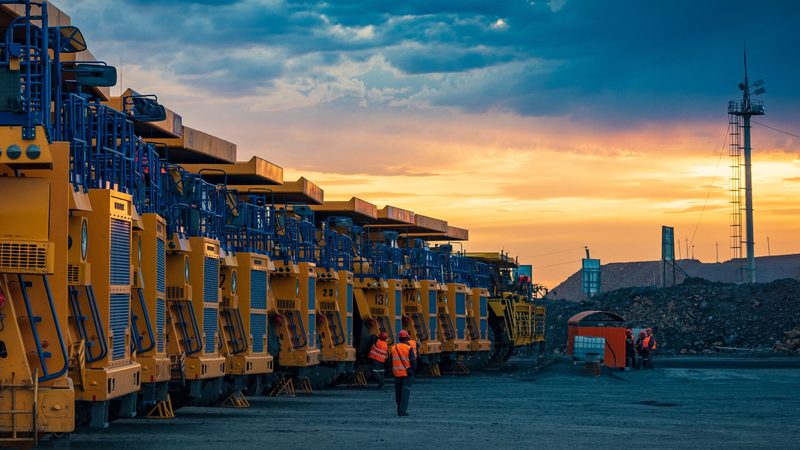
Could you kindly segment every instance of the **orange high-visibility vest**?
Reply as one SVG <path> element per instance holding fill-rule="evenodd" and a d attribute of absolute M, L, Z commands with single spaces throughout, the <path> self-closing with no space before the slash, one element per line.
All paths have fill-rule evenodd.
<path fill-rule="evenodd" d="M 415 356 L 419 355 L 418 354 L 418 349 L 416 341 L 412 339 L 409 339 L 408 344 L 411 346 L 415 353 Z"/>
<path fill-rule="evenodd" d="M 405 343 L 399 343 L 392 347 L 392 372 L 395 377 L 408 377 L 408 369 L 411 369 L 410 352 L 412 347 Z"/>
<path fill-rule="evenodd" d="M 650 348 L 650 344 L 652 335 L 649 335 L 644 339 L 643 343 L 643 347 L 646 349 L 651 350 L 655 350 L 656 348 L 657 343 L 654 338 L 653 340 L 653 344 L 652 348 Z"/>
<path fill-rule="evenodd" d="M 385 362 L 387 358 L 388 354 L 388 345 L 386 341 L 378 339 L 372 347 L 369 354 L 369 358 L 381 363 Z"/>

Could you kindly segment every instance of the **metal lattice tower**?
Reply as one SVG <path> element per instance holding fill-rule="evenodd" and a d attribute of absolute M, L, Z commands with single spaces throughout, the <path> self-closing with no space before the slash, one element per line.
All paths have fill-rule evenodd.
<path fill-rule="evenodd" d="M 731 101 L 728 108 L 731 139 L 730 153 L 731 157 L 731 245 L 733 256 L 741 261 L 741 246 L 745 243 L 747 264 L 744 269 L 742 281 L 752 283 L 756 281 L 754 245 L 751 158 L 751 143 L 750 128 L 751 116 L 765 114 L 763 102 L 751 99 L 750 87 L 755 88 L 752 95 L 759 95 L 765 92 L 762 80 L 758 80 L 751 85 L 748 78 L 746 52 L 744 56 L 744 82 L 738 85 L 743 94 L 742 101 Z M 741 194 L 743 189 L 745 200 L 745 239 L 742 241 L 741 224 Z M 741 177 L 742 167 L 744 171 L 744 185 L 742 189 Z"/>
<path fill-rule="evenodd" d="M 742 194 L 741 177 L 742 163 L 741 159 L 740 120 L 740 116 L 730 113 L 729 116 L 729 135 L 730 145 L 729 149 L 730 163 L 730 184 L 729 193 L 730 215 L 730 237 L 731 259 L 741 261 L 742 255 L 742 211 L 741 198 Z"/>

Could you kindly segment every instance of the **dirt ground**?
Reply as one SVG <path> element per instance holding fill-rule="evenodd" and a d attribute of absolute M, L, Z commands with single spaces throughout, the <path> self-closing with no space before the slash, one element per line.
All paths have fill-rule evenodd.
<path fill-rule="evenodd" d="M 408 417 L 397 418 L 391 383 L 382 391 L 348 388 L 329 389 L 293 398 L 253 398 L 251 409 L 183 408 L 173 420 L 120 420 L 101 432 L 84 430 L 73 433 L 65 444 L 74 449 L 227 449 L 231 450 L 280 448 L 568 448 L 625 448 L 645 446 L 651 448 L 774 448 L 798 448 L 800 444 L 800 368 L 746 368 L 660 368 L 650 371 L 623 372 L 606 370 L 596 379 L 581 368 L 563 362 L 534 373 L 529 362 L 512 360 L 513 367 L 505 371 L 417 380 L 413 388 Z"/>

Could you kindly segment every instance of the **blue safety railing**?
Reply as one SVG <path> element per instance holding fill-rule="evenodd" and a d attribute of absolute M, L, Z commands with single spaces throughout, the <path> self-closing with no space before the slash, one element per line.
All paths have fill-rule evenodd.
<path fill-rule="evenodd" d="M 287 263 L 315 262 L 315 228 L 313 222 L 313 214 L 306 205 L 294 205 L 291 210 L 283 209 L 275 211 L 275 245 L 273 254 L 275 258 Z"/>
<path fill-rule="evenodd" d="M 134 152 L 134 163 L 133 168 L 135 181 L 132 187 L 132 201 L 137 210 L 140 214 L 151 213 L 160 213 L 162 209 L 162 198 L 163 192 L 161 187 L 163 179 L 161 175 L 161 162 L 155 146 L 137 137 L 135 143 Z"/>
<path fill-rule="evenodd" d="M 90 187 L 102 189 L 112 188 L 125 193 L 131 193 L 135 182 L 134 173 L 134 164 L 137 142 L 137 138 L 134 133 L 133 122 L 127 119 L 124 113 L 97 102 L 91 102 L 89 106 L 92 110 L 91 119 L 92 138 L 94 143 L 91 155 L 92 175 Z"/>
<path fill-rule="evenodd" d="M 491 285 L 491 278 L 492 278 L 490 265 L 486 263 L 472 259 L 468 260 L 470 265 L 469 276 L 469 286 L 488 289 Z"/>
<path fill-rule="evenodd" d="M 90 186 L 90 180 L 92 176 L 91 160 L 92 146 L 91 121 L 92 110 L 86 99 L 76 94 L 66 94 L 63 101 L 59 102 L 55 123 L 56 127 L 55 140 L 69 142 L 70 150 L 70 179 L 73 189 L 86 192 Z"/>
<path fill-rule="evenodd" d="M 161 215 L 166 219 L 168 232 L 170 236 L 176 233 L 181 236 L 196 237 L 203 237 L 223 241 L 225 232 L 224 225 L 226 207 L 225 203 L 224 190 L 203 180 L 200 175 L 190 173 L 175 165 L 163 164 L 160 172 L 162 193 Z"/>
<path fill-rule="evenodd" d="M 404 275 L 405 278 L 416 280 L 431 280 L 444 282 L 444 273 L 441 266 L 440 257 L 430 249 L 425 241 L 420 239 L 409 239 L 404 242 L 403 253 L 408 259 L 407 271 Z"/>
<path fill-rule="evenodd" d="M 32 2 L 28 0 L 14 1 L 5 1 L 0 2 L 7 5 L 24 5 L 25 13 L 12 19 L 8 25 L 0 50 L 0 76 L 4 92 L 0 93 L 5 98 L 0 107 L 0 125 L 22 126 L 22 139 L 36 139 L 36 126 L 43 126 L 48 136 L 51 130 L 51 70 L 47 30 L 48 24 L 46 3 L 42 2 Z"/>
<path fill-rule="evenodd" d="M 235 214 L 230 211 L 227 215 L 225 228 L 226 240 L 235 252 L 243 252 L 267 255 L 271 252 L 275 235 L 275 226 L 274 222 L 275 212 L 274 208 L 266 202 L 266 197 L 250 195 L 247 200 L 238 200 Z"/>

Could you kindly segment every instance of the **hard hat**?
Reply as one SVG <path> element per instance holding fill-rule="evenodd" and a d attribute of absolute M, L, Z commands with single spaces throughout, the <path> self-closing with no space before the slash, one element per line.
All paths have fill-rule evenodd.
<path fill-rule="evenodd" d="M 386 333 L 382 332 L 378 336 L 380 340 L 386 340 L 388 336 L 387 335 Z"/>
<path fill-rule="evenodd" d="M 632 335 L 632 330 L 630 329 L 626 329 L 626 334 L 628 335 Z"/>
<path fill-rule="evenodd" d="M 640 331 L 639 336 L 644 336 L 646 335 L 645 331 Z"/>
<path fill-rule="evenodd" d="M 652 332 L 652 328 L 649 328 L 649 327 L 645 330 L 648 332 Z"/>
<path fill-rule="evenodd" d="M 401 330 L 398 334 L 398 338 L 401 339 L 409 339 L 409 333 L 405 330 Z"/>

